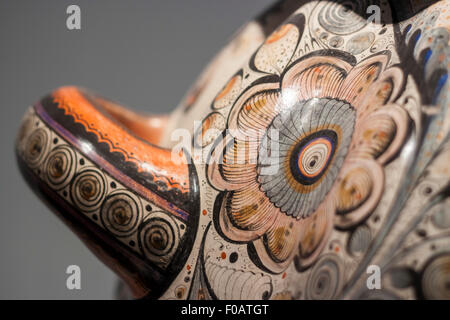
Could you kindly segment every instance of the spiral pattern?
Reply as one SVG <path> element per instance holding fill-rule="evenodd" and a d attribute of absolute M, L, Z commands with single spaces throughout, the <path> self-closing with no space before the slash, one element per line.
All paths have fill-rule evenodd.
<path fill-rule="evenodd" d="M 366 10 L 371 5 L 376 5 L 381 6 L 378 0 L 355 1 L 349 0 L 339 0 L 331 2 L 327 2 L 320 11 L 318 19 L 321 26 L 328 31 L 340 35 L 346 35 L 354 33 L 366 26 L 367 22 L 366 16 L 367 18 Z"/>
<path fill-rule="evenodd" d="M 179 242 L 180 236 L 180 231 L 178 225 L 168 216 L 162 212 L 153 212 L 149 218 L 140 225 L 139 230 L 139 245 L 145 256 L 158 264 L 163 265 L 167 264 L 170 260 L 171 255 L 175 252 Z"/>
<path fill-rule="evenodd" d="M 42 162 L 44 158 L 49 144 L 49 140 L 48 133 L 44 129 L 40 128 L 34 131 L 30 136 L 27 141 L 25 148 L 25 159 L 31 168 L 35 168 L 39 166 Z"/>
<path fill-rule="evenodd" d="M 329 254 L 323 256 L 317 263 L 310 275 L 306 287 L 306 298 L 313 300 L 327 300 L 337 298 L 342 286 L 343 278 L 343 268 L 341 260 L 335 255 Z"/>
<path fill-rule="evenodd" d="M 118 237 L 128 236 L 136 231 L 141 220 L 141 211 L 137 201 L 131 193 L 124 190 L 119 192 L 112 194 L 106 198 L 101 208 L 101 220 L 104 227 Z"/>
<path fill-rule="evenodd" d="M 76 169 L 75 154 L 71 148 L 67 146 L 59 146 L 50 152 L 49 156 L 47 158 L 45 167 L 46 177 L 47 182 L 50 186 L 56 190 L 62 189 L 69 184 L 75 173 Z"/>
<path fill-rule="evenodd" d="M 422 283 L 422 288 L 423 294 L 427 299 L 438 300 L 446 300 L 450 299 L 450 252 L 445 254 L 441 255 L 434 258 L 426 265 L 423 271 L 421 285 Z"/>
<path fill-rule="evenodd" d="M 71 196 L 74 203 L 77 207 L 84 211 L 89 212 L 93 211 L 99 208 L 105 195 L 106 191 L 106 184 L 105 179 L 102 173 L 95 169 L 88 169 L 78 173 L 76 177 L 75 177 L 71 186 Z"/>
<path fill-rule="evenodd" d="M 302 101 L 293 106 L 289 112 L 282 112 L 276 116 L 263 138 L 259 149 L 258 166 L 258 180 L 263 190 L 272 203 L 287 215 L 300 218 L 306 218 L 314 211 L 324 198 L 332 186 L 342 165 L 352 138 L 355 119 L 355 109 L 347 103 L 333 99 L 323 98 Z"/>

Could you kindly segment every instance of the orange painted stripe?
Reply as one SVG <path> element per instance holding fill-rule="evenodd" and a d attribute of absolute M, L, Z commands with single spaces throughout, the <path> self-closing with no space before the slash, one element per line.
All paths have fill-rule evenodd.
<path fill-rule="evenodd" d="M 170 182 L 169 188 L 177 188 L 183 193 L 189 192 L 189 175 L 186 157 L 183 153 L 179 154 L 180 159 L 185 165 L 180 165 L 172 161 L 171 150 L 163 149 L 147 143 L 131 134 L 106 115 L 101 112 L 82 95 L 76 87 L 65 87 L 57 90 L 53 93 L 53 97 L 58 104 L 58 107 L 64 109 L 65 113 L 72 116 L 76 121 L 84 126 L 88 132 L 94 133 L 98 138 L 99 142 L 104 142 L 110 145 L 111 152 L 118 152 L 122 154 L 126 161 L 134 162 L 137 166 L 139 172 L 148 172 L 161 177 Z"/>

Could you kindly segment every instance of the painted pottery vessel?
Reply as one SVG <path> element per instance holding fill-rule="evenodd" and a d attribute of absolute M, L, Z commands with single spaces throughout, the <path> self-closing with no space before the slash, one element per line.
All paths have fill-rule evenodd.
<path fill-rule="evenodd" d="M 450 299 L 449 99 L 448 92 L 450 1 L 392 1 L 382 0 L 288 1 L 280 2 L 243 27 L 207 67 L 175 111 L 168 117 L 141 116 L 89 91 L 74 87 L 59 88 L 38 102 L 26 113 L 17 140 L 17 157 L 22 173 L 32 187 L 104 263 L 117 272 L 134 298 L 189 299 Z"/>

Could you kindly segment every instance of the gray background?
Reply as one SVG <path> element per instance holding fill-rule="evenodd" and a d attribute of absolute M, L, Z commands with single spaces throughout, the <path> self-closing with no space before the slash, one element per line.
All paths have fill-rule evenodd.
<path fill-rule="evenodd" d="M 197 0 L 159 1 L 101 0 L 73 1 L 0 0 L 0 85 L 1 131 L 0 194 L 2 207 L 0 217 L 0 299 L 112 299 L 117 277 L 99 261 L 34 195 L 22 179 L 15 162 L 13 142 L 20 120 L 27 107 L 49 91 L 62 85 L 81 85 L 136 109 L 162 113 L 171 111 L 206 64 L 240 26 L 268 6 L 273 0 Z M 81 6 L 82 31 L 70 31 L 66 29 L 66 9 L 71 3 Z M 65 270 L 70 263 L 81 266 L 81 290 L 67 291 Z"/>

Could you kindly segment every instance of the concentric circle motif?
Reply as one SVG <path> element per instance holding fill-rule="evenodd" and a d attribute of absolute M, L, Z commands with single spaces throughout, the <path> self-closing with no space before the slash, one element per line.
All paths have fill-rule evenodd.
<path fill-rule="evenodd" d="M 332 130 L 321 130 L 311 134 L 304 139 L 301 140 L 295 147 L 292 155 L 290 158 L 290 169 L 295 179 L 300 183 L 306 185 L 310 185 L 316 182 L 326 170 L 330 161 L 333 157 L 337 143 L 337 134 Z"/>
<path fill-rule="evenodd" d="M 75 173 L 76 169 L 76 158 L 75 154 L 71 148 L 66 146 L 60 146 L 51 151 L 51 152 L 47 158 L 45 166 L 46 180 L 49 185 L 56 190 L 60 190 L 69 184 Z"/>
<path fill-rule="evenodd" d="M 286 214 L 298 218 L 305 218 L 312 214 L 330 190 L 344 161 L 353 134 L 355 118 L 355 110 L 351 105 L 343 101 L 327 98 L 315 99 L 302 101 L 293 106 L 289 111 L 280 113 L 276 116 L 266 132 L 259 147 L 258 164 L 258 180 L 262 189 L 273 204 Z"/>
<path fill-rule="evenodd" d="M 104 227 L 109 231 L 118 237 L 130 235 L 136 231 L 142 219 L 141 218 L 142 214 L 138 202 L 132 194 L 126 191 L 120 191 L 107 197 L 101 207 L 101 220 Z"/>
<path fill-rule="evenodd" d="M 422 276 L 422 288 L 423 294 L 426 299 L 446 300 L 450 299 L 450 253 L 449 253 L 434 257 L 429 263 L 428 263 L 424 269 Z"/>
<path fill-rule="evenodd" d="M 74 203 L 77 207 L 84 211 L 90 212 L 95 210 L 99 208 L 105 195 L 106 189 L 106 182 L 104 177 L 102 173 L 97 170 L 93 169 L 88 169 L 79 173 L 74 179 L 71 185 L 71 196 Z"/>
<path fill-rule="evenodd" d="M 25 158 L 28 164 L 31 168 L 35 168 L 41 164 L 45 156 L 49 141 L 48 133 L 44 129 L 40 128 L 34 131 L 30 136 L 25 147 Z"/>
<path fill-rule="evenodd" d="M 367 21 L 368 15 L 366 11 L 369 6 L 374 5 L 378 5 L 380 8 L 380 4 L 378 0 L 355 1 L 351 0 L 336 0 L 338 1 L 329 2 L 325 4 L 319 13 L 318 20 L 321 26 L 328 31 L 340 35 L 345 35 L 352 34 L 360 30 L 366 26 L 368 22 Z"/>
<path fill-rule="evenodd" d="M 306 298 L 313 300 L 327 300 L 336 298 L 340 292 L 343 282 L 343 266 L 341 260 L 335 255 L 329 254 L 323 256 L 317 263 L 309 276 L 306 287 Z"/>
<path fill-rule="evenodd" d="M 173 220 L 173 219 L 163 212 L 155 212 L 139 226 L 139 245 L 145 256 L 158 264 L 163 265 L 167 264 L 170 260 L 172 255 L 178 246 L 179 240 L 180 238 L 178 225 Z"/>

